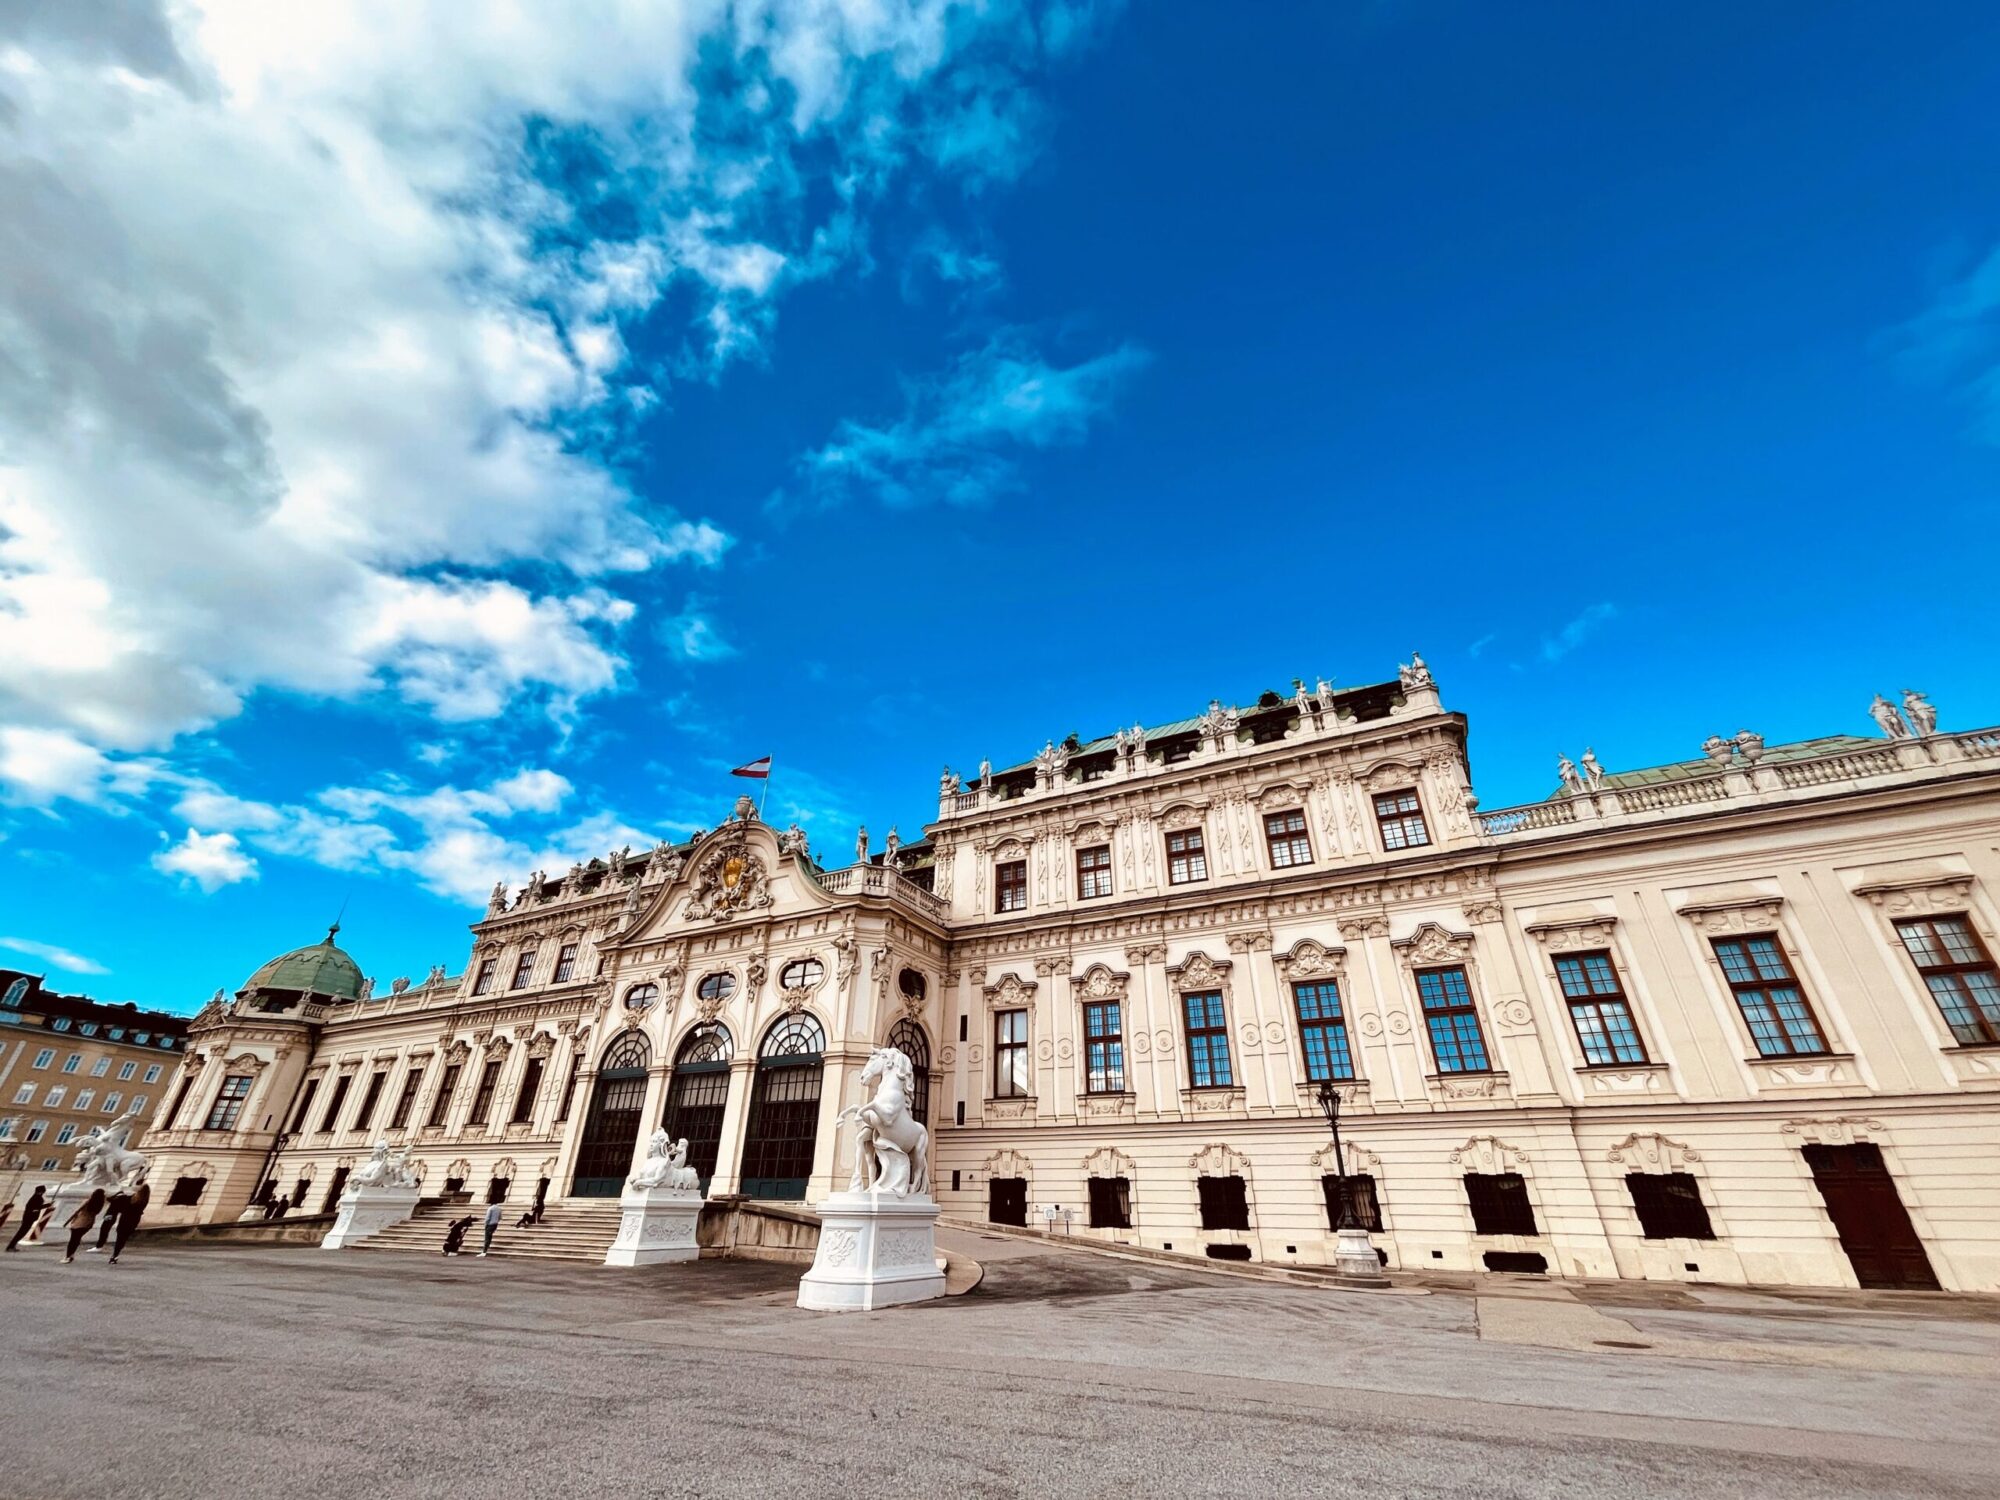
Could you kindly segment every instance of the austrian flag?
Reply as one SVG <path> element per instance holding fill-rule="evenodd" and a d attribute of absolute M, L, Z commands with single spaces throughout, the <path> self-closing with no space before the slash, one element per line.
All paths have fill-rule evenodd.
<path fill-rule="evenodd" d="M 768 779 L 771 769 L 772 757 L 768 755 L 735 769 L 730 773 L 734 776 L 755 779 Z"/>

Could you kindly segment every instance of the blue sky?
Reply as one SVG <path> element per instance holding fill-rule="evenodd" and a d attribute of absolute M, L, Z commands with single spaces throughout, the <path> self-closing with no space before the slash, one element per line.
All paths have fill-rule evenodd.
<path fill-rule="evenodd" d="M 912 837 L 934 810 L 937 772 L 1284 686 L 1296 675 L 1379 681 L 1419 647 L 1471 725 L 1475 781 L 1487 808 L 1545 794 L 1557 752 L 1592 747 L 1611 770 L 1689 757 L 1708 733 L 1864 733 L 1873 692 L 1921 687 L 1957 729 L 2000 721 L 1987 605 L 2000 530 L 2000 16 L 1987 6 L 1792 6 L 1166 5 L 878 0 L 816 10 L 748 0 L 482 20 L 450 5 L 341 4 L 282 34 L 241 0 L 210 0 L 178 15 L 137 3 L 97 27 L 57 10 L 0 23 L 0 192 L 20 208 L 0 245 L 0 954 L 91 994 L 187 1010 L 346 909 L 344 941 L 381 980 L 463 960 L 466 924 L 491 881 L 719 820 L 736 791 L 728 766 L 773 753 L 771 809 L 839 852 L 859 822 Z"/>

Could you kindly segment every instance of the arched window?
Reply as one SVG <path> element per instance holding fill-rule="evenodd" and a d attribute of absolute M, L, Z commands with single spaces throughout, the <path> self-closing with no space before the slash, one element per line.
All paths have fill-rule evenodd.
<path fill-rule="evenodd" d="M 632 985 L 626 992 L 624 1002 L 626 1008 L 636 1011 L 643 1010 L 653 1004 L 659 994 L 658 986 L 650 981 Z"/>
<path fill-rule="evenodd" d="M 930 1083 L 930 1047 L 923 1029 L 915 1020 L 905 1018 L 896 1022 L 888 1034 L 887 1045 L 903 1052 L 911 1061 L 914 1075 L 913 1094 L 910 1106 L 913 1117 L 927 1126 L 929 1121 Z"/>
<path fill-rule="evenodd" d="M 767 1034 L 759 1055 L 764 1060 L 797 1059 L 801 1061 L 817 1061 L 825 1048 L 825 1034 L 819 1022 L 809 1014 L 802 1013 L 788 1017 L 776 1025 Z"/>
<path fill-rule="evenodd" d="M 780 980 L 781 988 L 788 990 L 807 989 L 816 986 L 824 977 L 824 966 L 818 959 L 807 958 L 791 961 L 781 971 Z"/>
<path fill-rule="evenodd" d="M 675 1055 L 674 1066 L 680 1068 L 695 1064 L 727 1064 L 733 1056 L 733 1041 L 727 1028 L 717 1023 L 704 1023 L 695 1027 L 682 1041 Z"/>
<path fill-rule="evenodd" d="M 726 972 L 710 974 L 702 978 L 697 989 L 697 994 L 702 1000 L 719 1003 L 726 1000 L 733 994 L 736 984 L 734 976 Z"/>
<path fill-rule="evenodd" d="M 650 1063 L 651 1046 L 644 1033 L 636 1029 L 628 1029 L 618 1034 L 609 1045 L 600 1064 L 600 1073 L 638 1069 L 643 1071 Z"/>

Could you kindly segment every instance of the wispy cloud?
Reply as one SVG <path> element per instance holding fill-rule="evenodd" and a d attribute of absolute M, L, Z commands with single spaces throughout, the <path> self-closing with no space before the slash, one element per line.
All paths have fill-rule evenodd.
<path fill-rule="evenodd" d="M 1476 660 L 1498 638 L 1494 632 L 1482 636 L 1470 644 L 1467 649 L 1467 655 L 1471 658 Z"/>
<path fill-rule="evenodd" d="M 208 894 L 226 886 L 258 878 L 259 868 L 256 860 L 243 849 L 236 835 L 227 831 L 205 835 L 190 826 L 183 839 L 154 854 L 151 863 L 161 873 L 175 876 Z"/>
<path fill-rule="evenodd" d="M 938 503 L 962 506 L 983 504 L 1020 487 L 1019 458 L 1025 452 L 1078 443 L 1106 413 L 1124 384 L 1151 361 L 1147 351 L 1129 343 L 1073 365 L 1055 365 L 1034 348 L 1022 330 L 1008 329 L 959 357 L 948 369 L 905 383 L 903 414 L 883 426 L 844 421 L 827 444 L 805 455 L 799 465 L 810 501 L 833 505 L 867 493 L 896 508 Z M 793 502 L 782 496 L 772 507 L 782 512 Z"/>
<path fill-rule="evenodd" d="M 663 623 L 660 637 L 674 657 L 685 662 L 706 662 L 723 660 L 736 655 L 736 649 L 723 635 L 713 613 L 710 601 L 697 595 L 686 597 L 680 613 Z"/>
<path fill-rule="evenodd" d="M 1552 635 L 1544 638 L 1540 648 L 1541 659 L 1547 663 L 1557 662 L 1579 647 L 1619 614 L 1617 606 L 1609 602 L 1600 602 L 1590 606 L 1571 619 Z"/>
<path fill-rule="evenodd" d="M 12 937 L 0 937 L 0 947 L 30 955 L 60 969 L 81 974 L 102 975 L 111 972 L 105 966 L 61 947 L 32 940 Z"/>
<path fill-rule="evenodd" d="M 1905 368 L 1922 379 L 1960 382 L 1977 409 L 1976 428 L 1985 440 L 2000 443 L 2000 247 L 1994 248 L 1962 275 L 1950 282 L 1923 313 L 1894 331 L 1890 339 Z"/>

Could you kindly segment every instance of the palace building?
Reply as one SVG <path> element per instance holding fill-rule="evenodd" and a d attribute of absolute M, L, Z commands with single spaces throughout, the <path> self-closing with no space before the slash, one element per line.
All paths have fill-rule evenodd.
<path fill-rule="evenodd" d="M 1588 751 L 1547 801 L 1484 811 L 1473 791 L 1465 733 L 1420 659 L 1379 685 L 1309 691 L 1059 746 L 963 782 L 947 773 L 926 838 L 836 866 L 758 819 L 747 798 L 717 830 L 636 856 L 622 851 L 494 895 L 463 972 L 372 988 L 334 938 L 275 958 L 201 1012 L 149 1135 L 161 1219 L 233 1219 L 276 1194 L 322 1212 L 376 1139 L 408 1146 L 426 1190 L 585 1205 L 615 1198 L 656 1125 L 686 1138 L 709 1195 L 809 1203 L 846 1184 L 850 1142 L 834 1123 L 873 1047 L 893 1043 L 912 1056 L 943 1211 L 1198 1257 L 1329 1264 L 1341 1182 L 1316 1092 L 1329 1079 L 1339 1091 L 1349 1200 L 1390 1269 L 1541 1270 L 1557 1276 L 2000 1291 L 2000 730 L 1942 732 L 1921 694 L 1870 710 L 1882 733 L 1771 746 L 1745 731 L 1675 765 L 1608 775 Z"/>

